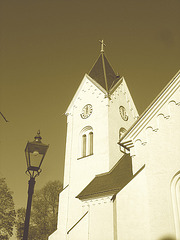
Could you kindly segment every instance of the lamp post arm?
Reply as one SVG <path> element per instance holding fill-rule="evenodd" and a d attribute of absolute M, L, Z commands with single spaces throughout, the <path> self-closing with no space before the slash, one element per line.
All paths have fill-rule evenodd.
<path fill-rule="evenodd" d="M 28 191 L 28 198 L 26 212 L 24 227 L 23 240 L 27 240 L 28 238 L 29 225 L 30 219 L 31 208 L 32 202 L 32 198 L 34 191 L 35 179 L 34 177 L 30 177 L 30 179 L 28 183 L 29 184 Z"/>

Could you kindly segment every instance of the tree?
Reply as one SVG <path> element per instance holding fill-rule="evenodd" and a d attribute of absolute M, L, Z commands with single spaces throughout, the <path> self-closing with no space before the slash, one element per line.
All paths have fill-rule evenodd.
<path fill-rule="evenodd" d="M 25 219 L 25 208 L 21 208 L 17 210 L 16 213 L 17 220 L 16 222 L 17 238 L 18 240 L 19 238 L 19 240 L 23 238 L 24 225 Z"/>
<path fill-rule="evenodd" d="M 62 189 L 62 184 L 58 181 L 49 181 L 42 189 L 35 191 L 33 198 L 32 205 L 31 215 L 28 240 L 33 240 L 46 240 L 51 233 L 55 231 L 57 227 L 58 207 L 59 198 L 59 194 Z M 17 210 L 17 216 L 16 226 L 17 234 L 17 238 L 18 240 L 22 240 L 24 224 L 25 216 L 25 210 L 26 209 L 22 208 Z"/>
<path fill-rule="evenodd" d="M 18 209 L 16 213 L 16 216 L 17 218 L 15 226 L 16 226 L 16 236 L 18 240 L 22 240 L 23 238 L 24 229 L 24 225 L 25 219 L 26 209 L 22 207 L 23 208 Z M 36 234 L 36 231 L 34 227 L 34 226 L 29 225 L 31 226 L 29 226 L 29 231 L 28 240 L 32 240 L 37 238 L 35 238 Z"/>
<path fill-rule="evenodd" d="M 13 234 L 13 228 L 15 221 L 15 214 L 14 203 L 12 195 L 12 193 L 9 189 L 6 183 L 5 178 L 0 178 L 0 239 L 3 240 L 8 240 Z"/>

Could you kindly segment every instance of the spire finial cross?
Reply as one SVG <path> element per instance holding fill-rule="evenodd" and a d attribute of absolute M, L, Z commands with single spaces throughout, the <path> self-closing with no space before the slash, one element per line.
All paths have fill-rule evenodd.
<path fill-rule="evenodd" d="M 101 44 L 101 53 L 105 52 L 104 51 L 104 46 L 106 46 L 103 40 L 99 40 L 99 41 Z"/>

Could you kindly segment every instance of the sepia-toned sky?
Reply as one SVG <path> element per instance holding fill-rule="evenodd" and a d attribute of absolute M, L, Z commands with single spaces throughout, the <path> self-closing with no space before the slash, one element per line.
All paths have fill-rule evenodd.
<path fill-rule="evenodd" d="M 8 123 L 0 116 L 0 175 L 6 178 L 8 185 L 14 193 L 15 208 L 26 206 L 28 176 L 25 175 L 26 165 L 24 151 L 27 141 L 32 141 L 38 129 L 40 129 L 43 143 L 51 144 L 42 165 L 43 171 L 37 179 L 35 189 L 41 188 L 48 180 L 63 180 L 66 130 L 66 118 L 64 114 L 85 73 L 89 72 L 100 53 L 100 39 L 104 39 L 106 45 L 105 53 L 115 71 L 125 78 L 138 110 L 141 114 L 145 109 L 178 71 L 180 67 L 180 0 L 66 0 L 36 0 L 26 1 L 22 0 L 10 1 L 0 0 L 0 110 L 7 119 Z"/>

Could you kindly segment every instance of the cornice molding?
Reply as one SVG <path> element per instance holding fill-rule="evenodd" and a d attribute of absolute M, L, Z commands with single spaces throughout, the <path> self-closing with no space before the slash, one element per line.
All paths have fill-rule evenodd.
<path fill-rule="evenodd" d="M 164 115 L 166 119 L 167 117 L 168 116 L 163 114 L 165 113 L 161 113 L 160 110 L 168 101 L 172 96 L 178 89 L 180 86 L 180 70 L 175 76 L 168 84 L 160 93 L 150 105 L 142 114 L 139 118 L 132 126 L 122 137 L 120 140 L 120 143 L 122 143 L 130 140 L 135 141 L 138 137 L 138 136 L 142 131 L 148 127 L 151 127 L 147 124 L 157 115 L 158 111 L 160 116 L 160 114 Z M 169 103 L 173 101 L 179 106 L 180 104 L 174 100 L 170 99 Z"/>

